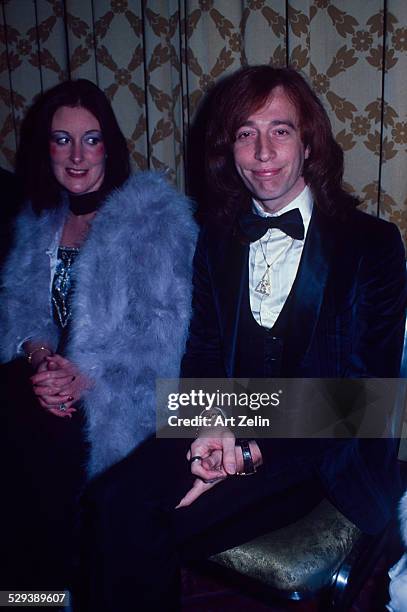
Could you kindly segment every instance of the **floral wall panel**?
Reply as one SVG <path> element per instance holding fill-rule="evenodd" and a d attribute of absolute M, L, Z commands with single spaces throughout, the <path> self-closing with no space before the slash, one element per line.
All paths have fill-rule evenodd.
<path fill-rule="evenodd" d="M 154 0 L 146 4 L 144 11 L 144 34 L 146 111 L 150 166 L 154 169 L 168 170 L 171 177 L 175 179 L 180 188 L 184 186 L 184 121 L 181 58 L 182 32 L 180 7 L 181 3 L 176 0 Z"/>
<path fill-rule="evenodd" d="M 348 187 L 363 199 L 365 210 L 395 220 L 406 235 L 407 186 L 405 179 L 407 93 L 405 84 L 407 3 L 403 0 L 371 0 L 367 2 L 349 0 L 163 0 L 3 0 L 1 13 L 0 116 L 0 164 L 12 169 L 21 120 L 35 95 L 67 77 L 90 79 L 99 85 L 108 95 L 128 143 L 134 169 L 166 169 L 181 189 L 185 186 L 185 153 L 188 133 L 207 90 L 221 77 L 245 64 L 271 63 L 282 66 L 288 62 L 303 73 L 319 94 L 331 119 L 335 135 L 345 152 L 345 179 Z"/>
<path fill-rule="evenodd" d="M 286 2 L 283 0 L 272 1 L 262 0 L 246 0 L 241 22 L 241 34 L 244 44 L 244 57 L 245 63 L 252 64 L 271 63 L 274 65 L 286 65 L 286 35 L 287 31 L 286 22 Z"/>
<path fill-rule="evenodd" d="M 27 107 L 31 102 L 33 94 L 41 90 L 41 74 L 37 67 L 31 64 L 38 59 L 38 49 L 36 32 L 32 30 L 32 25 L 36 23 L 35 7 L 32 2 L 28 4 L 22 0 L 17 0 L 17 5 L 4 4 L 1 14 L 2 21 L 1 74 L 1 102 L 2 124 L 0 131 L 0 138 L 2 157 L 1 162 L 2 166 L 9 168 L 13 166 L 20 122 L 25 113 Z"/>
<path fill-rule="evenodd" d="M 101 9 L 101 5 L 109 5 L 109 2 L 83 2 L 83 0 L 65 0 L 66 16 L 66 39 L 67 55 L 69 59 L 68 68 L 71 78 L 86 78 L 98 84 L 98 76 L 96 54 L 96 49 L 95 26 L 97 22 L 97 12 Z"/>
<path fill-rule="evenodd" d="M 396 223 L 400 228 L 407 242 L 407 181 L 406 177 L 407 161 L 407 54 L 407 33 L 406 4 L 401 0 L 391 0 L 387 2 L 388 12 L 386 23 L 386 42 L 384 86 L 384 105 L 381 155 L 382 163 L 382 168 L 380 180 L 380 215 Z"/>
<path fill-rule="evenodd" d="M 380 30 L 382 0 L 373 0 L 368 3 L 356 3 L 351 1 L 334 2 L 327 0 L 316 0 L 309 3 L 310 33 L 310 61 L 306 68 L 310 76 L 312 85 L 322 100 L 331 120 L 335 136 L 345 153 L 345 180 L 349 189 L 365 200 L 364 207 L 374 214 L 377 214 L 377 199 L 366 198 L 365 188 L 378 177 L 380 161 L 372 149 L 366 146 L 370 127 L 368 108 L 381 96 L 382 81 L 381 76 L 371 62 L 370 54 L 382 41 Z M 357 85 L 363 82 L 363 88 Z"/>
<path fill-rule="evenodd" d="M 23 6 L 34 5 L 36 20 L 32 22 L 25 36 L 33 42 L 33 49 L 29 59 L 30 64 L 40 72 L 41 78 L 41 90 L 45 91 L 59 82 L 67 79 L 69 75 L 69 69 L 66 40 L 66 30 L 64 20 L 64 0 L 48 0 L 44 2 L 25 2 Z M 33 96 L 39 92 L 33 90 Z M 10 1 L 11 7 L 15 0 Z M 27 75 L 23 71 L 23 78 Z"/>
<path fill-rule="evenodd" d="M 239 68 L 242 62 L 242 50 L 241 23 L 243 11 L 241 2 L 234 2 L 207 0 L 189 0 L 187 4 L 188 10 L 186 25 L 186 46 L 184 58 L 186 68 L 189 114 L 192 118 L 206 91 L 223 75 L 232 70 Z"/>
<path fill-rule="evenodd" d="M 312 15 L 317 11 L 314 5 L 310 0 L 294 0 L 287 4 L 287 60 L 291 66 L 300 71 L 305 75 L 309 75 L 310 69 L 311 24 Z"/>
<path fill-rule="evenodd" d="M 4 60 L 1 67 L 2 83 L 6 83 L 5 75 L 9 74 L 7 87 L 11 108 L 7 102 L 7 96 L 2 94 L 0 110 L 3 122 L 0 132 L 1 164 L 8 169 L 14 166 L 14 159 L 20 124 L 28 108 L 37 94 L 46 89 L 67 78 L 63 10 L 62 0 L 51 0 L 37 3 L 24 0 L 12 0 L 4 3 L 2 17 L 2 56 Z M 13 136 L 9 130 L 11 115 L 13 120 Z"/>
<path fill-rule="evenodd" d="M 15 111 L 10 82 L 12 71 L 10 64 L 12 57 L 10 57 L 11 50 L 11 46 L 18 36 L 18 32 L 15 28 L 7 33 L 4 18 L 4 12 L 5 6 L 0 12 L 0 111 L 1 115 L 0 130 L 0 163 L 2 167 L 8 168 L 12 168 L 14 163 L 14 156 L 16 148 L 16 131 L 14 121 Z M 21 105 L 25 101 L 16 99 L 16 103 Z M 17 58 L 13 60 L 16 62 Z"/>
<path fill-rule="evenodd" d="M 128 143 L 133 169 L 145 169 L 149 166 L 148 145 L 148 138 L 146 124 L 145 67 L 145 58 L 143 38 L 142 5 L 141 0 L 102 0 L 95 11 L 95 34 L 98 82 L 109 98 Z"/>

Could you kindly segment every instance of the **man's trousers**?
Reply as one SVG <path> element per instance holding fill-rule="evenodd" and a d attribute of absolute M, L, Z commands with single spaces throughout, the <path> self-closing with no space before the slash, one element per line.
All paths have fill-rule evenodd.
<path fill-rule="evenodd" d="M 147 612 L 161 610 L 166 612 L 179 610 L 180 600 L 179 576 L 181 564 L 202 559 L 264 533 L 293 522 L 305 514 L 321 500 L 323 494 L 314 474 L 300 462 L 288 460 L 285 467 L 276 472 L 262 465 L 254 475 L 229 477 L 209 490 L 187 508 L 174 509 L 194 482 L 185 456 L 192 440 L 150 439 L 128 457 L 93 482 L 84 497 L 79 538 L 81 542 L 77 576 L 78 580 L 74 590 L 75 609 L 84 612 Z"/>

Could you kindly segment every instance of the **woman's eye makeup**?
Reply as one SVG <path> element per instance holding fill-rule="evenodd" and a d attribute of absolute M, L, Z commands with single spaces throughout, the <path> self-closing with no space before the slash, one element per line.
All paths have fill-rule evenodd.
<path fill-rule="evenodd" d="M 83 144 L 87 144 L 93 146 L 95 146 L 103 142 L 103 138 L 101 132 L 96 131 L 87 133 L 82 136 L 81 140 Z M 69 133 L 61 132 L 52 132 L 50 141 L 62 146 L 70 143 L 72 139 Z"/>
<path fill-rule="evenodd" d="M 83 139 L 84 142 L 91 145 L 96 145 L 102 142 L 103 142 L 102 134 L 99 132 L 91 132 L 93 133 L 86 134 Z"/>
<path fill-rule="evenodd" d="M 51 141 L 55 143 L 60 145 L 64 145 L 68 143 L 70 140 L 70 138 L 68 134 L 59 132 L 55 132 L 51 134 Z"/>

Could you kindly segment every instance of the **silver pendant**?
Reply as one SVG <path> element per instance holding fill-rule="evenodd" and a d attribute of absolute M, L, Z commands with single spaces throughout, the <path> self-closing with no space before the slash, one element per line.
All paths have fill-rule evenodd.
<path fill-rule="evenodd" d="M 271 286 L 269 273 L 269 269 L 267 269 L 264 274 L 257 286 L 256 285 L 255 291 L 256 291 L 264 295 L 270 295 L 271 293 Z"/>

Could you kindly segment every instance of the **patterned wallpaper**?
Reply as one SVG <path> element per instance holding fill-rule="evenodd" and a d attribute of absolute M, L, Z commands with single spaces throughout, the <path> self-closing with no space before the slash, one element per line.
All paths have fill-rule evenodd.
<path fill-rule="evenodd" d="M 308 78 L 321 97 L 330 116 L 335 134 L 346 155 L 346 184 L 363 199 L 366 210 L 396 221 L 407 240 L 407 186 L 406 179 L 407 111 L 407 2 L 401 0 L 189 0 L 2 0 L 0 15 L 0 165 L 12 169 L 18 138 L 19 126 L 27 108 L 38 93 L 66 78 L 85 77 L 97 83 L 108 95 L 127 139 L 134 168 L 168 168 L 181 189 L 185 183 L 185 146 L 187 133 L 207 89 L 221 76 L 247 63 L 292 64 Z"/>

